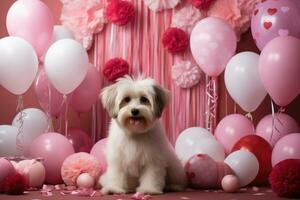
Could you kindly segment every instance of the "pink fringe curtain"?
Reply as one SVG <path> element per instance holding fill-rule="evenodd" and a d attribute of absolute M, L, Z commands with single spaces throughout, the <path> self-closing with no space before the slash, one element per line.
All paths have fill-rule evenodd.
<path fill-rule="evenodd" d="M 111 24 L 107 24 L 103 31 L 95 36 L 94 51 L 94 64 L 98 69 L 100 74 L 102 74 L 102 68 L 105 62 L 111 58 L 117 57 L 121 57 L 127 60 L 131 67 L 131 73 L 133 76 L 142 75 L 153 78 L 159 83 L 170 90 L 171 97 L 169 106 L 164 113 L 162 120 L 166 130 L 168 137 L 173 144 L 181 131 L 189 127 L 196 126 L 205 127 L 205 119 L 210 109 L 207 107 L 206 98 L 206 85 L 207 79 L 203 73 L 199 84 L 190 89 L 182 89 L 173 83 L 171 76 L 171 68 L 174 63 L 180 60 L 189 60 L 194 63 L 193 59 L 190 52 L 180 55 L 173 56 L 164 50 L 161 40 L 164 32 L 170 26 L 172 17 L 172 9 L 161 12 L 154 12 L 148 9 L 144 4 L 142 0 L 131 0 L 135 5 L 137 11 L 137 15 L 134 23 L 119 27 Z M 99 100 L 93 109 L 92 135 L 94 142 L 106 136 L 109 123 L 109 118 L 103 109 Z M 101 88 L 109 84 L 101 75 Z"/>

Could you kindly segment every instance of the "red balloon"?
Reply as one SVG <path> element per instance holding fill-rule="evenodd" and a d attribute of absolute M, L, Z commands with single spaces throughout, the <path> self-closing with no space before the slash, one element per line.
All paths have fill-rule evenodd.
<path fill-rule="evenodd" d="M 239 150 L 245 150 L 249 151 L 255 155 L 259 163 L 259 171 L 256 177 L 252 182 L 251 184 L 255 184 L 259 185 L 266 184 L 268 180 L 268 177 L 272 169 L 271 158 L 272 153 L 272 149 L 269 143 L 261 137 L 257 135 L 249 135 L 240 139 L 233 147 L 231 152 L 233 152 Z"/>
<path fill-rule="evenodd" d="M 68 130 L 68 134 L 67 137 L 70 142 L 73 146 L 75 151 L 75 153 L 80 152 L 85 152 L 89 153 L 92 147 L 92 142 L 89 136 L 82 130 L 78 128 L 71 128 Z"/>

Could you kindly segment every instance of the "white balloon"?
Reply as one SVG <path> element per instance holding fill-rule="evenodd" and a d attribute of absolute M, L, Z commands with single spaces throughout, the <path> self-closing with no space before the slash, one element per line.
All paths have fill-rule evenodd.
<path fill-rule="evenodd" d="M 260 79 L 258 68 L 259 55 L 253 52 L 243 52 L 238 54 L 237 54 L 231 58 L 226 67 L 225 72 L 225 84 L 228 91 L 230 95 L 234 100 L 238 104 L 242 107 L 241 108 L 247 112 L 251 112 L 257 109 L 257 108 L 261 103 L 267 94 L 267 93 Z"/>
<path fill-rule="evenodd" d="M 20 95 L 25 93 L 29 88 L 34 80 L 38 70 L 38 59 L 36 54 L 32 46 L 28 42 L 21 38 L 10 36 L 9 37 L 5 37 L 0 40 L 0 78 L 2 86 L 12 93 L 16 95 Z"/>
<path fill-rule="evenodd" d="M 55 42 L 62 39 L 74 39 L 72 32 L 66 27 L 61 25 L 55 25 L 53 31 L 53 42 Z"/>
<path fill-rule="evenodd" d="M 88 70 L 89 62 L 87 53 L 80 43 L 74 40 L 70 39 L 63 39 L 58 41 L 51 45 L 47 52 L 45 56 L 44 62 L 45 68 L 46 73 L 49 80 L 52 84 L 60 93 L 64 94 L 68 94 L 77 88 L 84 79 L 86 75 Z"/>
<path fill-rule="evenodd" d="M 199 127 L 190 127 L 192 128 L 185 129 L 185 130 L 181 132 L 176 141 L 175 147 L 175 151 L 179 159 L 183 161 L 184 162 L 188 160 L 192 155 L 194 155 L 193 147 L 197 142 L 207 138 L 214 138 L 214 137 L 210 132 L 203 128 Z"/>
<path fill-rule="evenodd" d="M 224 161 L 227 165 L 229 165 L 239 179 L 240 181 L 240 186 L 243 187 L 247 185 L 253 181 L 257 175 L 259 170 L 259 163 L 257 159 L 254 154 L 248 151 L 244 150 L 238 150 L 228 155 Z"/>
<path fill-rule="evenodd" d="M 30 145 L 34 140 L 36 138 L 40 135 L 46 132 L 47 132 L 48 127 L 50 132 L 53 128 L 51 121 L 50 121 L 45 113 L 39 109 L 35 108 L 28 108 L 23 110 L 23 123 L 19 120 L 21 115 L 20 111 L 14 118 L 12 124 L 12 126 L 19 128 L 22 124 L 22 128 L 23 140 L 22 142 L 23 152 L 26 156 L 27 152 L 27 151 L 30 146 Z"/>
<path fill-rule="evenodd" d="M 0 157 L 11 156 L 16 156 L 17 154 L 16 142 L 18 131 L 19 130 L 15 127 L 7 125 L 0 125 Z"/>
<path fill-rule="evenodd" d="M 193 152 L 194 152 L 192 156 L 199 153 L 208 155 L 213 159 L 218 162 L 223 162 L 225 158 L 225 152 L 224 148 L 217 140 L 210 138 L 206 138 L 202 140 L 195 143 L 195 144 L 193 147 Z"/>

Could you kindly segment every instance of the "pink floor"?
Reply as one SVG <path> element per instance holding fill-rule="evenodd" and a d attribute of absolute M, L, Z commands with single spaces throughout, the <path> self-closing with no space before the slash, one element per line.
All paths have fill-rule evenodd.
<path fill-rule="evenodd" d="M 251 188 L 243 189 L 236 193 L 225 193 L 221 191 L 213 190 L 204 190 L 192 191 L 176 193 L 169 193 L 155 196 L 151 196 L 150 200 L 246 200 L 250 199 L 261 200 L 268 200 L 266 199 L 275 200 L 283 199 L 285 198 L 280 198 L 275 195 L 269 188 L 259 188 L 253 187 L 255 188 L 249 187 Z M 0 200 L 14 200 L 18 199 L 27 200 L 38 200 L 43 199 L 54 200 L 63 200 L 61 199 L 68 200 L 91 199 L 106 200 L 132 200 L 132 195 L 109 195 L 93 197 L 83 197 L 71 195 L 67 195 L 63 196 L 58 192 L 54 192 L 53 196 L 47 197 L 41 196 L 40 192 L 34 191 L 24 195 L 16 196 L 0 195 Z"/>

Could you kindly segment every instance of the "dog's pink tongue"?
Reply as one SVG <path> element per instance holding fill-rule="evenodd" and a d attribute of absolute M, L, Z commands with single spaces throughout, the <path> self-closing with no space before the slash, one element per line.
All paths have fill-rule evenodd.
<path fill-rule="evenodd" d="M 140 120 L 138 119 L 130 119 L 130 123 L 135 126 L 139 125 L 140 124 Z"/>

